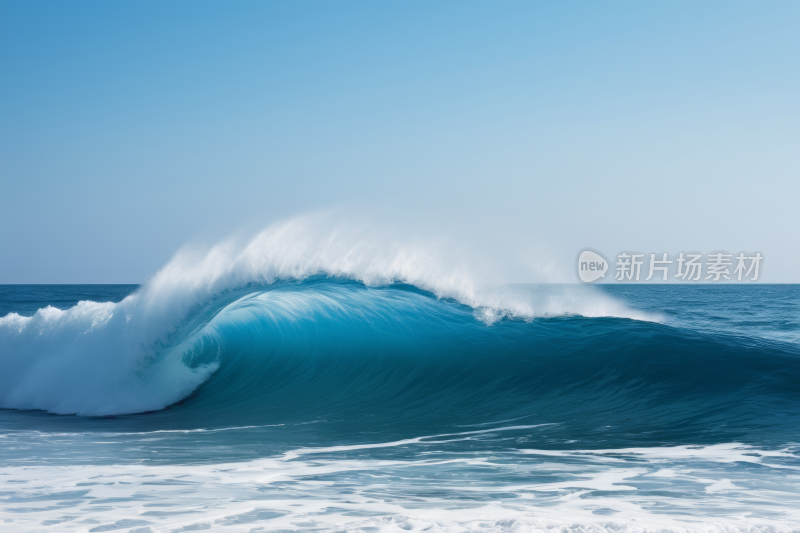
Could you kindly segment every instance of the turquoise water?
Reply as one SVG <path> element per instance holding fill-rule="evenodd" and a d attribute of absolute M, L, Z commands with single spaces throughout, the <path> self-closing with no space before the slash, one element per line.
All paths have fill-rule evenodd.
<path fill-rule="evenodd" d="M 514 285 L 498 288 L 495 301 L 441 297 L 408 284 L 369 285 L 348 279 L 313 276 L 297 281 L 229 283 L 221 290 L 156 290 L 157 286 L 0 286 L 0 299 L 0 518 L 4 531 L 380 530 L 723 531 L 798 531 L 800 473 L 800 285 L 627 285 L 605 286 Z"/>

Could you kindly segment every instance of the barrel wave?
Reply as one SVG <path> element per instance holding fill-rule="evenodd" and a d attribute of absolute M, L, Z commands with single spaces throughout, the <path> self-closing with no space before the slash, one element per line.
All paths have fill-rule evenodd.
<path fill-rule="evenodd" d="M 162 415 L 180 417 L 183 423 L 207 428 L 254 424 L 288 424 L 319 419 L 343 419 L 352 428 L 369 428 L 387 438 L 437 431 L 450 427 L 502 420 L 528 420 L 555 425 L 547 432 L 551 439 L 602 442 L 723 442 L 790 438 L 798 404 L 798 354 L 793 344 L 731 336 L 712 335 L 657 322 L 623 317 L 586 317 L 576 313 L 545 316 L 521 316 L 474 307 L 400 283 L 371 287 L 357 281 L 317 276 L 308 279 L 239 287 L 191 308 L 176 327 L 145 345 L 149 331 L 126 313 L 141 295 L 137 293 L 117 305 L 83 302 L 68 311 L 44 310 L 31 317 L 8 316 L 3 319 L 3 407 L 95 416 L 153 411 L 181 402 Z M 544 301 L 563 297 L 566 287 L 520 286 L 505 289 Z"/>
<path fill-rule="evenodd" d="M 509 419 L 528 419 L 567 426 L 573 440 L 595 434 L 598 419 L 612 427 L 602 439 L 622 439 L 634 428 L 651 440 L 684 441 L 703 435 L 727 441 L 792 430 L 790 413 L 797 407 L 797 353 L 785 346 L 711 337 L 656 323 L 615 317 L 593 318 L 570 316 L 530 319 L 504 319 L 488 325 L 474 309 L 457 302 L 440 300 L 411 286 L 369 288 L 357 283 L 319 279 L 254 291 L 226 306 L 183 350 L 184 364 L 195 369 L 218 364 L 216 372 L 191 399 L 190 406 L 222 424 L 275 423 L 338 417 L 402 437 L 404 428 L 433 432 L 450 425 Z M 556 438 L 560 431 L 553 427 L 549 433 Z"/>
<path fill-rule="evenodd" d="M 184 399 L 194 391 L 206 398 L 208 388 L 227 399 L 219 404 L 246 402 L 255 389 L 248 379 L 259 374 L 263 393 L 282 385 L 277 377 L 296 364 L 296 387 L 314 368 L 324 369 L 338 344 L 343 350 L 336 365 L 368 365 L 364 379 L 375 370 L 378 358 L 389 357 L 388 365 L 400 364 L 389 356 L 410 348 L 428 350 L 427 342 L 448 343 L 447 332 L 457 335 L 507 319 L 526 320 L 549 316 L 626 316 L 647 318 L 604 294 L 575 287 L 534 290 L 489 282 L 485 273 L 446 248 L 418 242 L 400 243 L 353 228 L 331 228 L 326 218 L 303 217 L 270 227 L 244 243 L 227 241 L 206 250 L 184 249 L 142 287 L 119 303 L 83 301 L 66 310 L 48 306 L 27 317 L 13 311 L 0 319 L 0 407 L 45 410 L 53 413 L 98 416 L 156 411 Z M 230 373 L 232 368 L 242 369 L 241 383 Z M 253 404 L 239 407 L 248 411 L 266 407 Z M 374 353 L 374 360 L 361 361 L 365 352 Z M 218 383 L 224 381 L 229 390 L 220 393 Z M 318 345 L 307 344 L 315 337 L 322 339 Z M 437 322 L 426 325 L 421 316 Z M 351 383 L 345 389 L 362 386 Z"/>

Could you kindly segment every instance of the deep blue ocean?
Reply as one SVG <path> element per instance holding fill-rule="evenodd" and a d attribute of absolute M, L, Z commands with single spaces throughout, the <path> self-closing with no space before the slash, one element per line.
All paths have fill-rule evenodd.
<path fill-rule="evenodd" d="M 0 531 L 373 531 L 800 531 L 800 285 L 509 285 L 498 288 L 496 299 L 444 297 L 406 283 L 367 284 L 339 277 L 311 276 L 298 280 L 229 282 L 222 288 L 153 281 L 144 285 L 4 285 L 0 293 Z"/>

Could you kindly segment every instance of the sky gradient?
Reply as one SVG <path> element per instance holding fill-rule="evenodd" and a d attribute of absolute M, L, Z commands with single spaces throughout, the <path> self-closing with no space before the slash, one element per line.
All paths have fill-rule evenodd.
<path fill-rule="evenodd" d="M 800 208 L 800 4 L 793 2 L 390 2 L 23 1 L 0 2 L 0 283 L 140 283 L 156 272 L 187 241 L 215 241 L 235 231 L 310 212 L 332 210 L 401 231 L 452 234 L 489 253 L 518 255 L 541 249 L 572 281 L 575 253 L 587 245 L 605 252 L 760 251 L 765 255 L 765 282 L 800 282 Z"/>

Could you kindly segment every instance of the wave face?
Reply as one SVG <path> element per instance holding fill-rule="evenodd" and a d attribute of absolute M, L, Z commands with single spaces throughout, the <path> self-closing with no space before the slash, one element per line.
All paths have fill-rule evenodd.
<path fill-rule="evenodd" d="M 451 299 L 440 299 L 405 283 L 373 288 L 354 281 L 316 277 L 298 282 L 279 282 L 228 289 L 167 320 L 162 306 L 149 303 L 147 288 L 128 297 L 118 304 L 83 301 L 64 311 L 49 306 L 26 318 L 13 312 L 0 320 L 0 341 L 2 345 L 2 407 L 20 409 L 42 409 L 53 413 L 97 416 L 158 410 L 182 399 L 214 376 L 203 388 L 203 397 L 221 396 L 211 401 L 222 410 L 262 409 L 255 397 L 280 405 L 289 394 L 312 398 L 316 390 L 330 398 L 356 393 L 370 397 L 379 391 L 389 400 L 404 389 L 428 386 L 436 390 L 447 384 L 424 367 L 460 366 L 459 358 L 465 357 L 462 379 L 471 364 L 478 365 L 499 348 L 513 348 L 506 357 L 515 358 L 529 352 L 537 336 L 530 331 L 534 316 L 572 315 L 569 299 L 594 311 L 606 305 L 616 307 L 610 298 L 574 287 L 515 287 L 512 292 L 531 306 L 525 315 L 500 307 L 470 307 Z M 469 380 L 450 386 L 471 388 L 475 383 Z M 327 376 L 327 386 L 316 382 L 318 374 Z M 251 398 L 253 405 L 238 405 Z"/>
<path fill-rule="evenodd" d="M 796 430 L 791 416 L 798 413 L 798 351 L 793 343 L 711 334 L 656 322 L 617 317 L 588 318 L 575 313 L 519 317 L 497 309 L 476 308 L 436 296 L 404 283 L 372 288 L 358 281 L 316 277 L 300 281 L 281 281 L 232 289 L 190 309 L 176 326 L 160 337 L 151 329 L 153 321 L 139 315 L 143 293 L 135 293 L 118 304 L 83 301 L 64 312 L 48 306 L 29 318 L 11 314 L 2 319 L 2 407 L 96 416 L 156 411 L 181 401 L 181 424 L 213 427 L 339 418 L 399 437 L 406 428 L 434 432 L 453 424 L 536 417 L 538 423 L 569 424 L 567 438 L 598 438 L 598 420 L 610 427 L 601 433 L 603 442 L 692 442 L 702 435 L 706 442 L 789 437 Z M 578 296 L 579 288 L 563 286 L 511 286 L 520 300 L 540 303 L 539 310 Z M 584 296 L 602 301 L 604 296 L 588 292 Z M 554 427 L 549 433 L 555 438 L 562 431 Z"/>
<path fill-rule="evenodd" d="M 229 368 L 239 368 L 243 376 L 265 373 L 260 368 L 292 370 L 291 366 L 311 357 L 314 369 L 328 365 L 327 344 L 318 348 L 303 344 L 311 336 L 330 336 L 325 342 L 346 345 L 353 355 L 368 351 L 371 342 L 381 350 L 396 353 L 408 348 L 414 337 L 430 338 L 432 342 L 449 342 L 414 317 L 418 314 L 443 323 L 455 320 L 467 329 L 506 319 L 530 320 L 537 317 L 575 315 L 647 317 L 625 307 L 614 299 L 586 288 L 564 286 L 540 291 L 492 284 L 483 269 L 457 259 L 458 253 L 439 243 L 397 243 L 361 230 L 328 228 L 325 219 L 307 217 L 272 226 L 246 243 L 226 242 L 207 250 L 184 249 L 149 282 L 119 303 L 80 302 L 65 311 L 48 305 L 30 317 L 13 312 L 0 319 L 0 408 L 45 410 L 53 413 L 98 416 L 156 411 L 185 398 L 224 366 L 207 388 L 217 390 L 216 383 L 229 378 Z M 280 286 L 286 280 L 307 280 L 320 278 L 339 279 L 343 283 L 312 281 Z M 255 389 L 246 381 L 234 386 L 240 398 Z M 298 354 L 295 362 L 282 361 L 281 350 Z M 356 364 L 349 352 L 337 364 Z M 381 327 L 394 332 L 395 337 L 381 337 Z M 404 285 L 387 291 L 361 289 Z M 251 354 L 256 344 L 263 351 Z M 369 320 L 379 328 L 372 331 Z"/>

